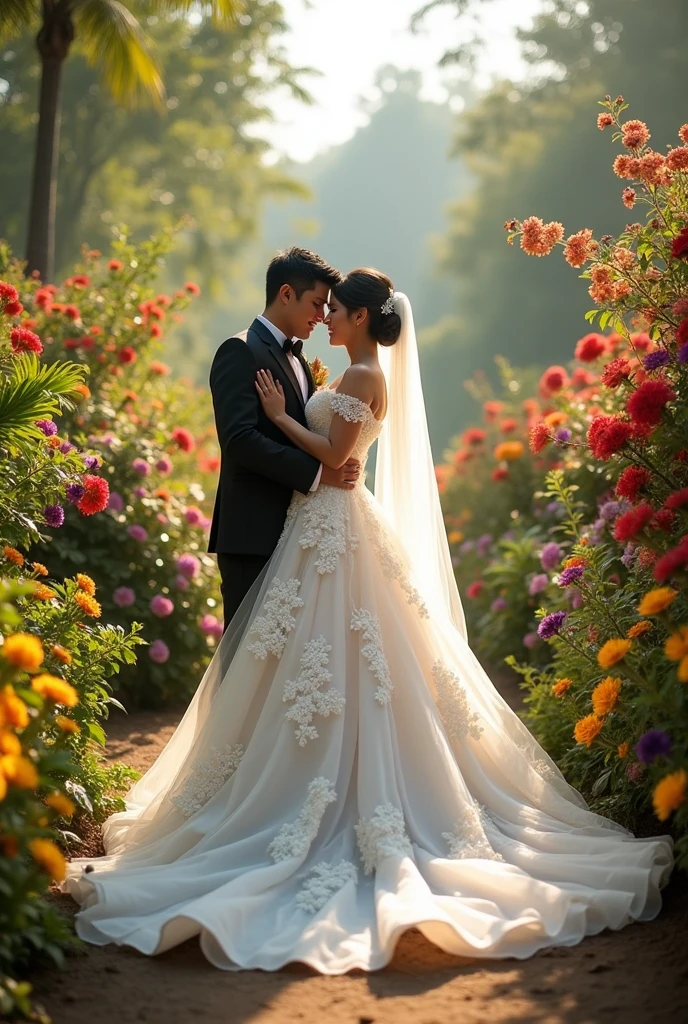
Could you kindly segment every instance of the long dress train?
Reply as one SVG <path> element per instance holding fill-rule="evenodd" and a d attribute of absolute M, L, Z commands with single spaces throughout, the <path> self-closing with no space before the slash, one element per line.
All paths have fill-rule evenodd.
<path fill-rule="evenodd" d="M 613 822 L 591 812 L 491 684 L 460 632 L 449 620 L 431 615 L 409 576 L 407 558 L 375 498 L 360 484 L 351 492 L 323 486 L 309 496 L 295 495 L 276 554 L 226 633 L 186 714 L 159 759 L 129 791 L 126 810 L 111 816 L 104 825 L 105 858 L 73 860 L 63 887 L 83 905 L 75 920 L 78 935 L 93 944 L 120 943 L 154 955 L 198 934 L 204 955 L 219 969 L 276 968 L 300 960 L 329 975 L 388 964 L 400 933 L 414 926 L 444 951 L 476 958 L 527 957 L 543 947 L 576 944 L 586 935 L 656 916 L 672 861 L 671 838 L 638 839 Z M 363 459 L 382 428 L 366 404 L 327 388 L 314 394 L 306 408 L 311 429 L 327 435 L 334 412 L 363 424 L 355 454 Z"/>

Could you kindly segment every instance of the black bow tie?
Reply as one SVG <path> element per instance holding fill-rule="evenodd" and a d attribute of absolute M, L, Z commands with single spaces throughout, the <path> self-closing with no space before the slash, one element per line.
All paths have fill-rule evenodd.
<path fill-rule="evenodd" d="M 293 352 L 294 356 L 298 358 L 301 354 L 303 347 L 303 341 L 299 339 L 295 339 L 287 338 L 284 343 L 283 350 L 286 353 Z"/>

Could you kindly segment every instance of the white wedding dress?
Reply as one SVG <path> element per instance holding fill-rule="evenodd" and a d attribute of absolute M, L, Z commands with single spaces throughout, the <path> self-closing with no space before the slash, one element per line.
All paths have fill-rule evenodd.
<path fill-rule="evenodd" d="M 381 968 L 390 961 L 400 934 L 414 926 L 445 952 L 472 957 L 527 957 L 546 946 L 574 945 L 587 935 L 657 916 L 672 862 L 671 838 L 636 839 L 622 827 L 591 812 L 491 684 L 465 640 L 458 599 L 434 582 L 423 562 L 402 541 L 380 505 L 361 482 L 352 492 L 322 485 L 310 495 L 295 495 L 276 554 L 231 623 L 186 714 L 159 759 L 127 794 L 127 809 L 110 817 L 104 825 L 105 858 L 72 860 L 63 888 L 83 905 L 75 920 L 78 935 L 93 944 L 122 943 L 154 955 L 197 935 L 207 960 L 220 969 L 276 968 L 299 960 L 326 974 Z M 367 405 L 327 388 L 312 396 L 306 410 L 310 428 L 326 436 L 334 413 L 363 424 L 354 455 L 363 459 L 383 428 Z M 426 483 L 412 478 L 396 512 L 403 535 L 404 517 Z M 383 478 L 392 464 L 389 448 L 377 457 Z M 409 425 L 411 392 L 401 389 Z M 394 379 L 390 383 L 390 415 L 394 415 Z M 434 478 L 430 503 L 437 508 Z M 433 532 L 428 523 L 420 547 Z M 417 366 L 416 348 L 406 355 Z"/>

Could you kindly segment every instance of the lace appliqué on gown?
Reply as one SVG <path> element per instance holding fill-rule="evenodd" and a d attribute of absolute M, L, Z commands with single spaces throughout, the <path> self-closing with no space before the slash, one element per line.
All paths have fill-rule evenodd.
<path fill-rule="evenodd" d="M 334 894 L 340 890 L 350 881 L 357 882 L 358 878 L 358 870 L 354 864 L 347 860 L 343 859 L 337 863 L 322 862 L 314 866 L 296 897 L 296 904 L 302 909 L 311 913 L 316 913 L 329 901 Z"/>
<path fill-rule="evenodd" d="M 319 574 L 331 573 L 336 570 L 340 557 L 357 547 L 358 539 L 351 529 L 349 506 L 349 492 L 336 487 L 321 485 L 314 493 L 304 498 L 304 502 L 293 502 L 290 511 L 294 507 L 301 512 L 302 529 L 298 544 L 304 549 L 317 549 L 318 554 L 314 564 Z"/>
<path fill-rule="evenodd" d="M 317 834 L 320 823 L 328 805 L 338 799 L 333 785 L 326 777 L 319 776 L 312 780 L 308 787 L 308 796 L 295 822 L 284 824 L 268 847 L 268 853 L 275 862 L 305 855 Z"/>
<path fill-rule="evenodd" d="M 277 658 L 281 657 L 287 641 L 288 635 L 295 626 L 294 610 L 303 607 L 304 601 L 297 596 L 301 584 L 299 580 L 293 578 L 283 582 L 276 577 L 272 581 L 263 604 L 263 615 L 256 617 L 248 635 L 257 634 L 258 639 L 247 645 L 247 650 L 254 654 L 257 659 L 265 660 L 268 654 L 272 654 Z"/>
<path fill-rule="evenodd" d="M 378 618 L 366 609 L 354 609 L 351 620 L 351 630 L 360 632 L 364 643 L 361 647 L 361 653 L 368 662 L 372 673 L 380 683 L 375 693 L 375 699 L 382 705 L 390 703 L 393 690 L 393 685 L 383 647 L 380 626 Z"/>
<path fill-rule="evenodd" d="M 233 744 L 222 750 L 212 747 L 208 759 L 194 761 L 191 767 L 191 772 L 179 793 L 171 797 L 172 801 L 186 817 L 190 817 L 198 811 L 211 799 L 236 771 L 244 752 L 242 744 Z"/>
<path fill-rule="evenodd" d="M 370 505 L 369 500 L 364 497 L 360 504 L 361 510 L 366 522 L 366 529 L 375 548 L 378 562 L 386 579 L 391 580 L 396 580 L 406 595 L 407 601 L 410 605 L 417 605 L 420 618 L 429 618 L 429 612 L 419 592 L 412 584 L 401 560 L 395 552 L 384 528 Z"/>
<path fill-rule="evenodd" d="M 375 870 L 381 858 L 387 855 L 412 856 L 412 846 L 406 834 L 403 813 L 390 803 L 377 806 L 372 818 L 368 820 L 361 819 L 355 827 L 360 854 L 363 862 L 365 875 L 369 875 Z"/>
<path fill-rule="evenodd" d="M 346 703 L 343 695 L 333 688 L 323 691 L 321 687 L 332 680 L 332 675 L 327 668 L 331 648 L 323 635 L 306 642 L 300 663 L 301 671 L 296 681 L 286 680 L 284 688 L 283 702 L 294 701 L 293 705 L 286 714 L 286 719 L 298 723 L 294 733 L 301 747 L 305 746 L 309 739 L 317 739 L 319 734 L 316 728 L 311 724 L 314 715 L 327 716 L 341 713 Z"/>
<path fill-rule="evenodd" d="M 348 422 L 364 422 L 369 417 L 374 417 L 370 406 L 353 396 L 343 393 L 333 391 L 332 395 L 331 406 L 332 412 L 337 414 Z"/>
<path fill-rule="evenodd" d="M 446 668 L 441 662 L 437 660 L 432 669 L 432 674 L 437 690 L 436 704 L 449 739 L 453 741 L 459 741 L 469 735 L 476 741 L 480 739 L 482 731 L 477 713 L 471 713 L 466 692 L 461 685 L 457 676 Z"/>
<path fill-rule="evenodd" d="M 486 810 L 475 800 L 463 820 L 454 826 L 455 832 L 442 833 L 442 838 L 448 842 L 450 851 L 449 855 L 450 859 L 481 859 L 503 861 L 503 857 L 495 851 L 487 837 L 487 830 L 494 832 L 494 827 L 488 817 Z"/>

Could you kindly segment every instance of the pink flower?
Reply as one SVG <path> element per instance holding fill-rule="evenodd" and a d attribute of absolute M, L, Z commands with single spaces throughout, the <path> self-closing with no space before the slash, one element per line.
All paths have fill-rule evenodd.
<path fill-rule="evenodd" d="M 162 594 L 156 594 L 151 600 L 149 606 L 153 614 L 160 618 L 169 616 L 174 610 L 174 602 Z"/>
<path fill-rule="evenodd" d="M 157 461 L 155 465 L 156 469 L 161 473 L 166 475 L 172 471 L 173 465 L 171 459 L 166 455 L 162 455 Z"/>
<path fill-rule="evenodd" d="M 118 607 L 122 608 L 129 607 L 135 603 L 136 597 L 135 593 L 130 587 L 121 586 L 114 591 L 112 597 L 113 603 Z"/>
<path fill-rule="evenodd" d="M 140 499 L 146 497 L 148 493 L 147 488 L 140 486 L 134 489 L 134 496 Z"/>
<path fill-rule="evenodd" d="M 109 493 L 108 508 L 118 512 L 122 511 L 124 507 L 124 501 L 121 495 L 118 492 L 114 491 Z"/>
<path fill-rule="evenodd" d="M 148 537 L 148 532 L 141 524 L 133 524 L 127 528 L 128 535 L 133 539 L 139 542 L 144 542 Z"/>
<path fill-rule="evenodd" d="M 149 657 L 154 663 L 163 664 L 169 659 L 170 653 L 169 649 L 165 642 L 160 639 L 155 639 L 149 648 Z"/>
<path fill-rule="evenodd" d="M 190 579 L 195 578 L 201 570 L 201 564 L 198 558 L 192 554 L 188 553 L 184 553 L 178 558 L 176 566 L 179 573 Z"/>
<path fill-rule="evenodd" d="M 185 510 L 185 518 L 187 522 L 192 525 L 198 524 L 205 518 L 201 510 L 195 506 L 191 506 Z"/>
<path fill-rule="evenodd" d="M 220 624 L 216 616 L 208 613 L 203 616 L 200 621 L 199 626 L 202 632 L 207 635 L 216 635 Z"/>
<path fill-rule="evenodd" d="M 140 458 L 135 458 L 131 464 L 135 472 L 142 476 L 147 476 L 151 473 L 151 468 L 148 462 L 144 459 Z"/>
<path fill-rule="evenodd" d="M 174 585 L 176 589 L 180 590 L 185 591 L 189 589 L 190 585 L 189 581 L 186 576 L 179 574 L 174 579 Z"/>

